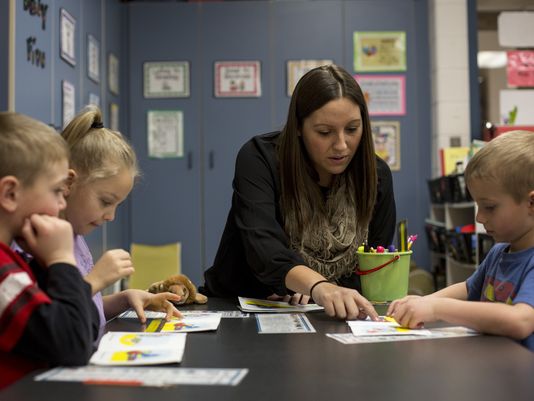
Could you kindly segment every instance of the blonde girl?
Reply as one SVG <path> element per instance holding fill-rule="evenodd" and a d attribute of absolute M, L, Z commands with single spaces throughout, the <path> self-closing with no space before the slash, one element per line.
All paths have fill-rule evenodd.
<path fill-rule="evenodd" d="M 100 312 L 101 328 L 108 319 L 130 307 L 136 311 L 141 322 L 146 322 L 144 308 L 166 311 L 168 319 L 172 315 L 181 316 L 170 301 L 179 301 L 179 296 L 169 293 L 155 295 L 144 291 L 131 289 L 103 297 L 101 291 L 116 281 L 135 273 L 129 252 L 121 249 L 108 250 L 95 264 L 84 237 L 105 222 L 113 221 L 118 205 L 123 202 L 131 191 L 139 171 L 135 153 L 129 143 L 120 133 L 104 127 L 101 111 L 96 107 L 90 106 L 77 115 L 68 125 L 61 134 L 70 148 L 69 175 L 66 191 L 67 206 L 63 214 L 64 218 L 72 224 L 75 237 L 75 255 L 78 267 L 87 282 L 91 284 L 95 303 Z"/>

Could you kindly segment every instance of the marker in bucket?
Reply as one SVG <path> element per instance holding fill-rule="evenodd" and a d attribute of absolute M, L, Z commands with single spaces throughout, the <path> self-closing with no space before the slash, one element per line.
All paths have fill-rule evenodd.
<path fill-rule="evenodd" d="M 417 238 L 417 234 L 413 235 L 411 235 L 408 237 L 407 246 L 407 250 L 411 250 L 411 248 L 413 244 L 416 240 Z"/>

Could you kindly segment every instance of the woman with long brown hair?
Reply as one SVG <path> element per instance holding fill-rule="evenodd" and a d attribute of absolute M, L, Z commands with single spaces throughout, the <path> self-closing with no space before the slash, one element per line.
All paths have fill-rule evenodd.
<path fill-rule="evenodd" d="M 390 244 L 393 238 L 396 215 L 391 173 L 387 164 L 375 155 L 368 111 L 362 91 L 352 76 L 339 66 L 330 65 L 312 69 L 300 79 L 292 95 L 286 124 L 282 131 L 256 136 L 244 145 L 237 156 L 232 206 L 213 266 L 205 272 L 205 293 L 214 296 L 242 296 L 288 300 L 294 303 L 307 303 L 310 298 L 324 307 L 328 315 L 344 319 L 376 317 L 374 307 L 359 293 L 360 283 L 355 271 L 358 246 L 366 241 L 372 246 Z"/>

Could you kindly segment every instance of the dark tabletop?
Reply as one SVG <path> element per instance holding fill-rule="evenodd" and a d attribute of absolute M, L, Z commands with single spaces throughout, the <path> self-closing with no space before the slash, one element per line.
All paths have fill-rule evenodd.
<path fill-rule="evenodd" d="M 345 333 L 351 331 L 345 322 L 330 318 L 322 312 L 312 312 L 306 314 L 317 332 L 302 334 L 258 334 L 255 316 L 248 318 L 223 318 L 217 332 L 188 333 L 182 364 L 173 366 L 204 368 L 248 368 L 249 372 L 238 386 L 202 386 L 184 385 L 167 388 L 104 386 L 57 382 L 34 382 L 32 374 L 0 392 L 0 401 L 34 401 L 159 400 L 253 400 L 257 401 L 338 400 L 346 399 L 372 401 L 376 400 L 417 401 L 467 400 L 472 401 L 534 401 L 534 354 L 510 339 L 492 336 L 487 336 L 365 344 L 346 345 L 327 337 L 325 333 Z M 208 305 L 197 305 L 179 309 L 221 310 L 236 310 L 237 300 L 210 299 Z M 142 326 L 134 319 L 116 319 L 108 323 L 107 328 L 114 331 L 140 331 Z M 377 308 L 379 313 L 385 313 L 384 309 Z"/>

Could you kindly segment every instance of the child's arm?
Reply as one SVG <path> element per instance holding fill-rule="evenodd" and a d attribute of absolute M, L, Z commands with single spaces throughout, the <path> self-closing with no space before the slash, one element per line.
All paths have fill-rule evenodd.
<path fill-rule="evenodd" d="M 107 320 L 124 311 L 129 308 L 133 308 L 137 314 L 141 323 L 145 323 L 146 319 L 144 309 L 167 312 L 166 320 L 169 320 L 172 316 L 181 317 L 180 312 L 173 306 L 172 301 L 181 301 L 181 296 L 168 292 L 153 294 L 146 291 L 135 289 L 130 289 L 118 293 L 103 297 L 104 311 Z"/>
<path fill-rule="evenodd" d="M 428 295 L 434 297 L 441 297 L 452 298 L 460 300 L 467 300 L 468 293 L 467 289 L 467 285 L 465 281 L 453 284 L 436 292 Z"/>
<path fill-rule="evenodd" d="M 42 360 L 54 365 L 81 365 L 87 362 L 93 350 L 93 342 L 98 334 L 99 318 L 93 302 L 90 287 L 82 278 L 74 263 L 72 226 L 65 221 L 54 217 L 33 215 L 25 224 L 22 232 L 25 241 L 37 260 L 41 261 L 47 268 L 43 275 L 39 274 L 36 276 L 45 276 L 38 286 L 34 284 L 33 292 L 45 293 L 49 300 L 33 309 L 13 350 L 34 360 Z M 37 272 L 42 272 L 43 267 L 35 261 L 31 268 Z"/>
<path fill-rule="evenodd" d="M 129 276 L 134 273 L 134 268 L 132 263 L 130 254 L 127 251 L 120 249 L 106 251 L 103 255 L 96 263 L 90 273 L 85 276 L 85 280 L 90 284 L 91 284 L 93 295 L 119 280 Z"/>
<path fill-rule="evenodd" d="M 419 298 L 413 298 L 398 304 L 391 314 L 402 326 L 413 328 L 420 327 L 423 323 L 442 320 L 452 324 L 463 325 L 484 333 L 507 336 L 516 339 L 522 339 L 534 333 L 534 308 L 524 303 L 520 303 L 513 305 L 495 302 L 464 301 L 456 299 L 428 296 Z"/>

